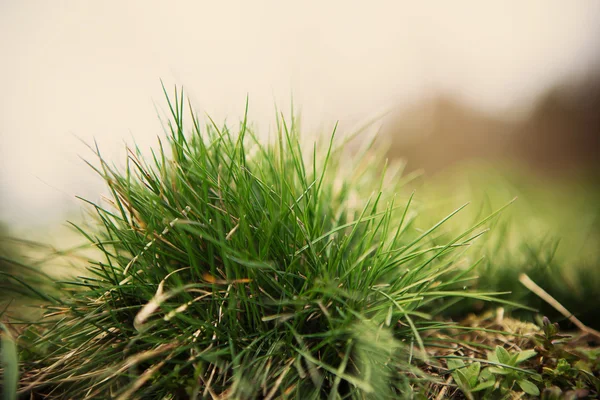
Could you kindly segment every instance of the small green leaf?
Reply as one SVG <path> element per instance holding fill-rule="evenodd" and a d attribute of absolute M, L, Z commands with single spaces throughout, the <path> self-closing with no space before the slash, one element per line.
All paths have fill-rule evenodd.
<path fill-rule="evenodd" d="M 485 381 L 490 380 L 495 380 L 495 379 L 492 373 L 489 369 L 490 368 L 484 368 L 480 373 L 479 375 L 480 379 Z"/>
<path fill-rule="evenodd" d="M 494 363 L 499 363 L 499 361 L 497 357 L 495 352 L 491 351 L 487 353 L 487 356 L 488 360 Z"/>
<path fill-rule="evenodd" d="M 477 385 L 479 375 L 481 366 L 479 362 L 473 362 L 466 370 L 466 374 L 469 381 L 469 386 L 472 388 L 476 387 Z"/>
<path fill-rule="evenodd" d="M 528 378 L 541 383 L 544 381 L 542 375 L 541 375 L 537 373 L 530 374 Z"/>
<path fill-rule="evenodd" d="M 506 369 L 497 367 L 491 367 L 490 366 L 489 371 L 494 374 L 505 375 L 509 375 L 510 373 L 510 371 Z"/>
<path fill-rule="evenodd" d="M 3 383 L 3 398 L 7 400 L 16 400 L 17 398 L 18 379 L 19 371 L 17 347 L 9 331 L 4 324 L 0 323 L 1 335 L 1 351 L 0 358 L 2 369 L 4 370 Z"/>
<path fill-rule="evenodd" d="M 537 352 L 534 350 L 525 350 L 518 353 L 519 354 L 516 364 L 518 364 L 537 355 Z"/>
<path fill-rule="evenodd" d="M 472 389 L 471 390 L 472 392 L 476 392 L 480 391 L 485 390 L 494 386 L 496 382 L 493 380 L 488 380 L 480 383 Z"/>
<path fill-rule="evenodd" d="M 460 369 L 455 371 L 452 375 L 452 376 L 463 391 L 464 392 L 469 392 L 471 387 L 469 383 L 469 381 L 464 371 L 466 371 L 464 369 Z"/>
<path fill-rule="evenodd" d="M 463 361 L 459 359 L 450 359 L 448 360 L 447 361 L 448 369 L 453 370 L 454 370 L 465 367 L 465 365 Z"/>
<path fill-rule="evenodd" d="M 546 319 L 545 321 L 544 319 L 544 324 L 543 329 L 545 334 L 547 338 L 552 338 L 554 335 L 558 333 L 560 328 L 559 327 L 558 323 L 553 323 L 555 324 L 550 323 L 550 321 Z"/>
<path fill-rule="evenodd" d="M 539 396 L 540 392 L 537 386 L 533 383 L 527 380 L 518 380 L 517 382 L 518 384 L 524 392 L 530 395 L 535 396 Z"/>
<path fill-rule="evenodd" d="M 566 360 L 561 358 L 558 362 L 556 368 L 556 373 L 560 375 L 562 375 L 566 374 L 571 370 L 571 366 L 569 362 Z"/>
<path fill-rule="evenodd" d="M 509 360 L 506 364 L 510 366 L 516 366 L 519 357 L 519 353 L 516 353 L 512 355 Z"/>
<path fill-rule="evenodd" d="M 497 359 L 498 359 L 499 363 L 507 365 L 511 365 L 508 363 L 510 363 L 511 357 L 507 350 L 500 346 L 497 346 L 495 351 Z"/>

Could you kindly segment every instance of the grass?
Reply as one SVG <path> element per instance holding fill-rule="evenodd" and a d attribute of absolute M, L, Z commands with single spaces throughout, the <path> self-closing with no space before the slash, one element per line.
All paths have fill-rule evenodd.
<path fill-rule="evenodd" d="M 477 252 L 485 256 L 478 270 L 480 276 L 486 276 L 477 282 L 477 287 L 481 290 L 511 291 L 510 300 L 532 306 L 553 320 L 562 322 L 563 317 L 519 282 L 519 274 L 525 273 L 589 326 L 600 329 L 600 303 L 596 292 L 600 284 L 598 269 L 600 262 L 600 252 L 597 244 L 600 239 L 600 194 L 596 182 L 583 179 L 555 180 L 545 179 L 514 168 L 492 166 L 479 163 L 459 166 L 436 179 L 429 179 L 420 192 L 429 207 L 424 214 L 434 220 L 453 207 L 469 199 L 483 207 L 465 210 L 461 218 L 452 219 L 447 226 L 448 235 L 457 230 L 464 229 L 472 221 L 500 206 L 517 195 L 519 199 L 493 225 L 491 234 L 485 240 L 479 242 Z M 532 313 L 518 312 L 521 318 L 532 318 Z"/>
<path fill-rule="evenodd" d="M 209 398 L 252 399 L 368 399 L 423 398 L 439 396 L 455 369 L 447 361 L 457 356 L 449 352 L 448 338 L 473 343 L 469 335 L 485 332 L 502 335 L 499 330 L 448 320 L 448 310 L 459 302 L 474 300 L 512 307 L 519 306 L 494 290 L 479 291 L 472 289 L 481 260 L 473 248 L 507 203 L 460 229 L 444 229 L 467 205 L 462 205 L 430 223 L 426 205 L 416 200 L 398 164 L 378 164 L 383 157 L 368 144 L 351 158 L 333 132 L 326 142 L 309 145 L 301 141 L 296 120 L 278 115 L 275 139 L 263 145 L 246 117 L 235 127 L 201 122 L 180 91 L 167 99 L 170 112 L 166 141 L 160 141 L 150 157 L 142 157 L 140 149 L 131 149 L 123 169 L 107 164 L 97 147 L 98 164 L 90 164 L 106 182 L 112 197 L 100 205 L 88 201 L 97 225 L 90 227 L 74 226 L 101 255 L 86 262 L 86 272 L 70 279 L 53 283 L 53 290 L 37 290 L 37 286 L 26 286 L 28 293 L 44 303 L 45 316 L 31 323 L 10 314 L 2 352 L 10 358 L 3 370 L 3 382 L 13 382 L 15 359 L 10 343 L 17 343 L 20 375 L 17 393 L 24 397 L 147 399 Z M 500 378 L 497 386 L 516 393 L 515 382 L 533 393 L 532 373 L 507 360 L 488 359 L 499 371 L 521 371 L 510 376 L 510 387 Z M 467 345 L 485 353 L 490 343 Z"/>

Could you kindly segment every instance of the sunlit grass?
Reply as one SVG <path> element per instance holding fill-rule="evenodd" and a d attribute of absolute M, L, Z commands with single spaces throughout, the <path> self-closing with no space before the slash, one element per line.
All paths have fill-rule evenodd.
<path fill-rule="evenodd" d="M 440 317 L 448 305 L 463 299 L 497 300 L 497 294 L 468 291 L 479 259 L 464 254 L 503 207 L 482 217 L 458 233 L 440 235 L 440 227 L 462 210 L 464 205 L 428 226 L 423 224 L 417 204 L 395 165 L 388 165 L 367 145 L 351 158 L 333 132 L 325 143 L 302 143 L 295 119 L 278 116 L 276 140 L 262 144 L 246 118 L 233 128 L 209 120 L 205 125 L 185 103 L 183 93 L 175 93 L 168 104 L 171 112 L 167 141 L 161 141 L 150 157 L 143 158 L 139 149 L 131 149 L 125 168 L 117 169 L 103 160 L 98 149 L 99 163 L 94 167 L 106 182 L 113 197 L 103 204 L 87 203 L 95 212 L 96 228 L 77 228 L 104 256 L 88 261 L 86 275 L 56 284 L 61 294 L 37 293 L 47 302 L 45 318 L 20 332 L 21 393 L 76 398 L 298 398 L 396 398 L 423 391 L 426 383 L 438 378 L 424 371 L 439 364 L 425 352 L 430 338 L 422 332 L 447 325 Z"/>

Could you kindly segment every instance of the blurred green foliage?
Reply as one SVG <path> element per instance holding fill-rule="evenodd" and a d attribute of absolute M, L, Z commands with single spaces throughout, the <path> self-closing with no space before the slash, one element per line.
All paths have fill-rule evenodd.
<path fill-rule="evenodd" d="M 548 292 L 586 324 L 598 328 L 600 324 L 600 299 L 597 294 L 600 283 L 600 189 L 595 180 L 583 177 L 567 179 L 556 179 L 532 174 L 514 167 L 485 165 L 481 163 L 468 163 L 448 170 L 444 173 L 426 180 L 420 191 L 428 210 L 422 213 L 434 219 L 456 205 L 470 200 L 471 205 L 464 210 L 462 217 L 452 219 L 446 229 L 448 233 L 466 226 L 474 220 L 516 197 L 515 201 L 492 226 L 485 239 L 472 245 L 478 248 L 470 253 L 474 256 L 483 254 L 485 258 L 478 269 L 478 288 L 485 290 L 510 291 L 510 299 L 538 309 L 543 315 L 547 315 L 560 322 L 565 318 L 523 286 L 518 280 L 519 274 L 526 273 L 531 279 Z M 469 311 L 460 307 L 456 312 Z M 476 307 L 483 304 L 472 304 L 468 307 Z"/>

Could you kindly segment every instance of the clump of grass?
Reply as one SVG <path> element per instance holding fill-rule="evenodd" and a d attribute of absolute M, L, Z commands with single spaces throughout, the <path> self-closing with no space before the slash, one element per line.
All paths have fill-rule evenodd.
<path fill-rule="evenodd" d="M 462 207 L 429 228 L 421 229 L 410 194 L 394 168 L 375 168 L 378 158 L 365 151 L 350 159 L 332 137 L 327 145 L 304 149 L 294 119 L 277 118 L 277 140 L 263 146 L 245 118 L 236 130 L 210 121 L 204 127 L 195 113 L 186 111 L 182 92 L 169 102 L 168 140 L 146 159 L 132 149 L 122 172 L 102 160 L 96 170 L 105 179 L 112 196 L 108 205 L 92 204 L 99 227 L 80 231 L 104 256 L 89 263 L 87 276 L 60 283 L 62 296 L 48 297 L 45 318 L 20 332 L 21 379 L 19 393 L 76 398 L 251 398 L 408 398 L 431 379 L 419 367 L 436 363 L 426 355 L 427 338 L 422 331 L 445 325 L 436 318 L 452 299 L 474 298 L 489 301 L 495 294 L 466 291 L 476 260 L 470 263 L 461 250 L 481 234 L 479 230 L 495 213 L 440 244 L 435 230 Z"/>

